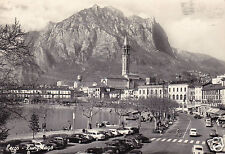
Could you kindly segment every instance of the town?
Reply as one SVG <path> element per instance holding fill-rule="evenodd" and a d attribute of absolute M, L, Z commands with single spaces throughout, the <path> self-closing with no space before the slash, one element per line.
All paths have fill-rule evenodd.
<path fill-rule="evenodd" d="M 72 149 L 59 150 L 61 145 L 64 149 L 68 143 L 88 143 L 97 140 L 97 145 L 90 147 L 86 149 L 88 153 L 102 153 L 103 150 L 113 153 L 123 153 L 127 152 L 134 153 L 147 153 L 153 149 L 160 149 L 154 147 L 160 142 L 165 143 L 161 148 L 165 150 L 169 143 L 188 144 L 189 148 L 186 148 L 186 154 L 192 152 L 196 149 L 202 151 L 204 146 L 205 152 L 222 152 L 224 149 L 223 138 L 219 137 L 224 135 L 225 125 L 225 74 L 213 77 L 203 73 L 194 71 L 189 71 L 190 74 L 197 76 L 197 80 L 185 80 L 179 75 L 172 81 L 168 81 L 150 77 L 143 78 L 136 74 L 130 72 L 130 47 L 129 40 L 125 35 L 122 50 L 122 71 L 121 76 L 110 76 L 102 78 L 99 82 L 83 81 L 82 76 L 78 75 L 76 80 L 72 81 L 59 81 L 54 85 L 16 86 L 1 87 L 0 91 L 0 95 L 23 104 L 59 104 L 74 108 L 74 106 L 79 106 L 79 103 L 93 101 L 91 108 L 98 107 L 99 103 L 103 102 L 101 109 L 105 102 L 110 102 L 109 108 L 113 108 L 113 104 L 120 105 L 115 112 L 121 108 L 128 108 L 128 106 L 136 106 L 135 110 L 123 112 L 119 115 L 124 116 L 129 115 L 125 121 L 119 121 L 118 129 L 113 127 L 117 126 L 107 121 L 99 121 L 93 129 L 93 122 L 89 120 L 87 128 L 79 129 L 76 130 L 73 124 L 63 130 L 66 132 L 67 137 L 58 134 L 51 134 L 52 141 L 48 143 L 49 147 L 43 145 L 43 149 L 36 145 L 44 143 L 33 142 L 35 148 L 25 151 L 33 152 L 48 151 L 53 150 L 52 153 L 67 153 L 85 150 L 86 146 L 76 146 Z M 159 114 L 159 119 L 155 118 L 154 111 L 147 112 L 143 107 L 147 109 L 148 104 L 147 99 L 155 101 L 155 106 L 158 104 L 165 106 L 169 110 L 162 113 L 166 115 L 160 115 L 161 110 L 155 114 Z M 108 142 L 106 148 L 96 148 L 104 143 L 98 140 L 104 140 L 121 135 L 128 136 L 139 132 L 143 135 L 134 135 L 133 138 L 124 138 L 114 139 Z M 38 135 L 44 138 L 51 132 L 43 131 Z M 92 120 L 94 110 L 85 116 Z M 169 108 L 168 104 L 172 104 L 173 100 L 177 104 Z M 147 124 L 152 120 L 152 116 L 156 124 Z M 15 149 L 8 147 L 8 152 L 13 152 Z M 175 151 L 180 150 L 179 147 L 173 147 Z M 133 120 L 138 123 L 131 126 Z M 141 117 L 135 116 L 136 111 Z M 73 121 L 75 118 L 75 113 L 73 113 Z M 211 143 L 217 142 L 215 146 Z M 127 106 L 122 106 L 123 102 Z M 209 128 L 213 127 L 213 132 Z M 150 108 L 155 109 L 152 105 Z M 133 149 L 141 149 L 139 150 L 131 150 Z M 191 149 L 192 144 L 195 144 Z M 132 139 L 138 140 L 137 142 Z M 46 126 L 42 128 L 44 130 Z"/>

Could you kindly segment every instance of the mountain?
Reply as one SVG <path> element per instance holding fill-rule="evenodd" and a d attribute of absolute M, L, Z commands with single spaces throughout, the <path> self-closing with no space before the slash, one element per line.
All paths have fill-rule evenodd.
<path fill-rule="evenodd" d="M 121 74 L 121 56 L 124 37 L 127 36 L 131 47 L 131 72 L 140 74 L 142 77 L 155 75 L 161 78 L 168 79 L 174 78 L 175 74 L 189 70 L 194 70 L 214 74 L 225 73 L 225 63 L 209 56 L 200 54 L 196 54 L 185 51 L 181 51 L 171 47 L 169 43 L 167 35 L 160 25 L 153 17 L 145 19 L 137 16 L 125 17 L 121 11 L 111 7 L 100 8 L 99 6 L 95 5 L 93 7 L 83 10 L 58 23 L 49 23 L 45 29 L 39 32 L 31 32 L 29 39 L 33 41 L 33 49 L 35 56 L 35 60 L 38 66 L 45 72 L 40 80 L 48 82 L 54 82 L 61 79 L 68 80 L 74 80 L 78 74 L 83 76 L 84 79 L 89 80 L 98 80 L 102 77 L 112 74 L 117 75 Z"/>

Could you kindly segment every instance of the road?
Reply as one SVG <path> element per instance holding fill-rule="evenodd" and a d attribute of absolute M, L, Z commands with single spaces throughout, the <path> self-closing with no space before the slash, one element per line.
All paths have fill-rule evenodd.
<path fill-rule="evenodd" d="M 202 145 L 204 149 L 205 152 L 210 153 L 206 144 L 206 139 L 209 138 L 210 129 L 213 129 L 211 128 L 205 127 L 204 120 L 205 119 L 194 119 L 193 116 L 185 114 L 179 114 L 179 119 L 175 125 L 164 134 L 162 135 L 149 135 L 152 141 L 152 143 L 144 145 L 145 146 L 141 148 L 144 154 L 156 154 L 161 153 L 170 154 L 174 153 L 179 154 L 191 154 L 193 145 Z M 197 137 L 190 137 L 189 134 L 189 129 L 191 128 L 196 128 L 198 132 L 201 136 Z M 180 137 L 176 136 L 176 132 L 177 128 L 179 128 L 182 135 Z"/>
<path fill-rule="evenodd" d="M 212 128 L 205 127 L 204 120 L 205 119 L 194 119 L 192 115 L 189 115 L 181 113 L 179 115 L 179 119 L 163 134 L 153 134 L 152 131 L 153 126 L 154 128 L 154 123 L 143 123 L 142 126 L 141 133 L 146 136 L 149 137 L 152 142 L 150 143 L 145 143 L 141 149 L 140 150 L 145 154 L 191 154 L 193 145 L 202 145 L 206 153 L 210 153 L 206 144 L 206 139 L 209 138 L 209 134 L 211 129 L 214 129 L 211 127 Z M 50 154 L 60 153 L 61 154 L 73 154 L 79 151 L 85 151 L 87 148 L 92 147 L 100 147 L 104 146 L 106 141 L 98 141 L 88 144 L 74 144 L 69 146 L 65 149 L 48 152 Z M 198 137 L 190 137 L 189 134 L 189 129 L 191 128 L 196 128 L 198 132 L 201 135 Z M 176 136 L 176 132 L 177 128 L 179 128 L 181 133 L 180 137 Z"/>

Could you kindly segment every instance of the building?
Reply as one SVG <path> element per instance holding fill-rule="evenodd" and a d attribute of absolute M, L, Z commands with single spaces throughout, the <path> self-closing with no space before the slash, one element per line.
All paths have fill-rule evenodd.
<path fill-rule="evenodd" d="M 101 78 L 101 82 L 105 84 L 105 86 L 116 88 L 125 89 L 133 89 L 140 85 L 144 85 L 145 81 L 139 75 L 132 73 L 130 73 L 130 46 L 127 37 L 125 37 L 123 46 L 122 61 L 122 75 L 120 76 L 114 76 L 106 77 L 102 79 Z"/>
<path fill-rule="evenodd" d="M 138 98 L 137 93 L 138 90 L 136 89 L 123 89 L 121 92 L 121 100 L 136 99 Z"/>
<path fill-rule="evenodd" d="M 161 83 L 159 84 L 152 84 L 140 86 L 138 86 L 138 98 L 142 98 L 155 97 L 164 98 L 168 98 L 168 84 Z"/>
<path fill-rule="evenodd" d="M 130 70 L 130 45 L 128 43 L 127 37 L 125 36 L 123 48 L 122 59 L 122 76 L 128 75 L 130 73 L 129 68 Z"/>
<path fill-rule="evenodd" d="M 208 84 L 204 86 L 203 85 L 202 93 L 203 97 L 202 98 L 202 102 L 205 104 L 209 104 L 210 106 L 217 107 L 220 105 L 218 104 L 225 104 L 225 86 L 224 86 L 221 84 Z"/>
<path fill-rule="evenodd" d="M 173 100 L 177 101 L 180 105 L 180 107 L 185 108 L 187 108 L 188 98 L 188 93 L 189 95 L 188 90 L 189 84 L 187 82 L 177 81 L 178 82 L 173 82 L 168 85 L 168 97 Z"/>
<path fill-rule="evenodd" d="M 196 83 L 189 85 L 188 90 L 188 109 L 190 112 L 198 114 L 201 113 L 202 99 L 202 85 L 199 83 Z"/>
<path fill-rule="evenodd" d="M 225 74 L 223 75 L 221 75 L 214 78 L 212 78 L 212 84 L 222 84 L 222 79 L 225 78 Z"/>
<path fill-rule="evenodd" d="M 32 98 L 49 99 L 72 99 L 74 96 L 74 91 L 67 88 L 50 87 L 46 88 L 45 87 L 41 88 L 40 87 L 34 88 L 30 88 L 20 87 L 18 88 L 12 88 L 4 89 L 1 91 L 1 95 L 3 95 L 7 97 L 14 98 L 23 98 L 21 99 L 28 98 Z"/>

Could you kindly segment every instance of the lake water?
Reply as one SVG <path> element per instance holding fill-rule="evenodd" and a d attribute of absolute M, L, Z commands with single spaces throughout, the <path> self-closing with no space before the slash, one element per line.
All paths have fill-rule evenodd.
<path fill-rule="evenodd" d="M 21 108 L 22 112 L 23 110 L 23 115 L 25 119 L 21 118 L 13 119 L 8 121 L 7 126 L 10 129 L 9 134 L 12 135 L 28 133 L 32 132 L 29 127 L 29 121 L 32 114 L 35 113 L 39 116 L 39 124 L 40 128 L 42 127 L 42 123 L 46 122 L 46 129 L 49 130 L 62 130 L 63 127 L 66 126 L 68 127 L 70 122 L 72 125 L 73 117 L 73 113 L 75 113 L 74 127 L 78 129 L 85 128 L 87 128 L 87 123 L 88 119 L 84 116 L 83 117 L 83 112 L 81 108 L 77 107 L 66 107 L 62 106 L 46 105 L 26 105 Z M 92 124 L 94 128 L 97 122 L 108 121 L 112 124 L 118 124 L 119 120 L 118 116 L 114 111 L 114 110 L 109 108 L 97 109 L 96 107 L 95 111 L 98 111 L 96 115 L 94 116 L 93 117 Z"/>

